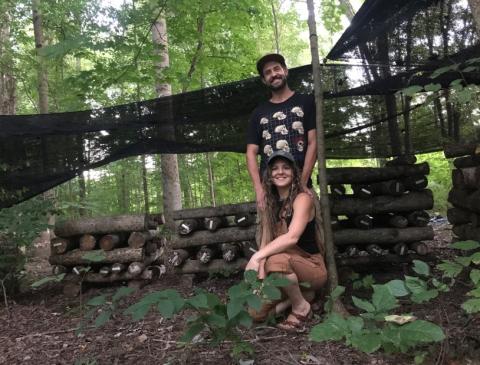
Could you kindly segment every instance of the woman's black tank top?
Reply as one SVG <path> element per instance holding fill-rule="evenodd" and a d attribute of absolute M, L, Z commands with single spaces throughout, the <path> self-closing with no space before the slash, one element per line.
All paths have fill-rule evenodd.
<path fill-rule="evenodd" d="M 316 243 L 315 238 L 315 217 L 309 222 L 308 222 L 303 233 L 297 242 L 297 246 L 306 252 L 310 254 L 314 254 L 319 253 L 319 249 Z M 287 216 L 286 218 L 287 226 L 289 226 L 291 222 L 293 214 L 292 210 L 292 216 Z"/>

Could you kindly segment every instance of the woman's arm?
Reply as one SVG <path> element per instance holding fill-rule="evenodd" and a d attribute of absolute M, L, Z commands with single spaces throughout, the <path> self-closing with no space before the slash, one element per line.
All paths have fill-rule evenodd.
<path fill-rule="evenodd" d="M 305 193 L 300 193 L 296 198 L 293 204 L 293 211 L 294 209 L 292 220 L 286 233 L 281 235 L 263 247 L 252 256 L 251 260 L 258 261 L 258 262 L 272 255 L 283 252 L 296 244 L 303 233 L 308 223 L 312 218 L 313 212 L 313 202 L 311 197 Z"/>

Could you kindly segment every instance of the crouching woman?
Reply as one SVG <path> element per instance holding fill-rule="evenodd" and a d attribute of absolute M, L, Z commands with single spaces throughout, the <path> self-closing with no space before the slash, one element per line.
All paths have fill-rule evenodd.
<path fill-rule="evenodd" d="M 260 280 L 271 273 L 277 273 L 288 279 L 291 284 L 281 288 L 285 299 L 283 303 L 269 303 L 260 311 L 264 314 L 271 309 L 278 312 L 291 305 L 291 311 L 286 320 L 280 323 L 277 327 L 287 330 L 295 331 L 302 327 L 312 314 L 310 302 L 313 293 L 325 285 L 327 278 L 327 274 L 322 254 L 323 242 L 317 242 L 315 232 L 315 206 L 312 195 L 303 191 L 300 182 L 300 174 L 291 154 L 283 151 L 276 151 L 269 157 L 262 184 L 266 195 L 266 207 L 261 220 L 262 238 L 259 250 L 250 258 L 245 270 L 257 270 Z M 302 291 L 301 283 L 308 283 L 308 291 Z"/>

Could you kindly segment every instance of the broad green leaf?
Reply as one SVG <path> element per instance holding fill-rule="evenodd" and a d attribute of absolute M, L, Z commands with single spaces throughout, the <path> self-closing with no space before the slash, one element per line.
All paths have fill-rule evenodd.
<path fill-rule="evenodd" d="M 464 89 L 458 91 L 455 95 L 459 103 L 467 103 L 471 101 L 474 94 L 474 91 L 467 87 L 468 88 L 462 88 Z"/>
<path fill-rule="evenodd" d="M 282 277 L 277 274 L 273 273 L 274 274 L 270 274 L 264 281 L 266 285 L 272 285 L 278 287 L 282 287 L 290 285 L 292 283 L 286 278 Z"/>
<path fill-rule="evenodd" d="M 406 274 L 405 279 L 405 284 L 409 291 L 413 293 L 414 294 L 418 293 L 422 293 L 423 291 L 427 290 L 427 283 L 423 280 L 419 278 L 415 277 L 407 276 Z"/>
<path fill-rule="evenodd" d="M 167 299 L 163 299 L 159 300 L 157 305 L 157 309 L 163 317 L 168 319 L 172 317 L 174 313 L 175 309 L 174 303 L 171 301 Z"/>
<path fill-rule="evenodd" d="M 205 326 L 204 323 L 193 323 L 193 324 L 189 326 L 187 330 L 182 336 L 180 339 L 181 342 L 191 342 L 193 338 L 203 330 Z"/>
<path fill-rule="evenodd" d="M 475 285 L 477 286 L 479 284 L 480 280 L 480 270 L 476 269 L 472 269 L 470 273 L 470 278 L 474 284 Z"/>
<path fill-rule="evenodd" d="M 475 264 L 480 264 L 480 252 L 475 252 L 471 257 L 471 261 Z"/>
<path fill-rule="evenodd" d="M 395 297 L 400 297 L 405 296 L 409 294 L 408 290 L 406 289 L 404 281 L 396 279 L 388 282 L 385 285 Z"/>
<path fill-rule="evenodd" d="M 465 267 L 467 267 L 471 264 L 472 258 L 471 256 L 463 257 L 465 256 L 458 256 L 454 258 L 455 262 L 456 262 Z"/>
<path fill-rule="evenodd" d="M 476 313 L 480 311 L 480 298 L 471 298 L 473 299 L 469 299 L 462 304 L 462 308 L 468 313 Z"/>
<path fill-rule="evenodd" d="M 268 299 L 273 300 L 277 300 L 281 298 L 281 292 L 277 287 L 269 285 L 267 285 L 263 287 L 263 292 Z"/>
<path fill-rule="evenodd" d="M 236 300 L 233 299 L 229 301 L 227 305 L 227 311 L 228 319 L 232 319 L 233 318 L 244 309 L 243 305 L 243 301 L 235 299 Z"/>
<path fill-rule="evenodd" d="M 365 288 L 370 288 L 374 285 L 375 281 L 372 275 L 367 275 L 362 279 L 362 283 Z"/>
<path fill-rule="evenodd" d="M 348 332 L 348 325 L 347 321 L 336 313 L 332 313 L 321 323 L 313 327 L 309 335 L 309 337 L 312 341 L 319 342 L 330 340 L 341 340 Z"/>
<path fill-rule="evenodd" d="M 372 297 L 372 303 L 375 307 L 378 312 L 386 312 L 397 307 L 398 307 L 397 299 L 392 295 L 389 289 L 386 285 L 373 285 L 374 291 Z"/>
<path fill-rule="evenodd" d="M 239 324 L 240 325 L 246 328 L 250 328 L 252 326 L 253 322 L 252 318 L 250 316 L 246 311 L 241 311 L 235 318 L 235 319 Z"/>
<path fill-rule="evenodd" d="M 382 339 L 380 335 L 376 333 L 371 333 L 367 332 L 365 333 L 357 333 L 351 336 L 350 340 L 353 346 L 354 347 L 366 353 L 371 353 L 377 350 L 381 347 L 382 343 Z"/>
<path fill-rule="evenodd" d="M 417 93 L 423 91 L 423 87 L 422 87 L 418 85 L 412 85 L 400 91 L 404 93 L 404 95 L 412 97 L 413 96 Z"/>
<path fill-rule="evenodd" d="M 227 321 L 225 317 L 215 313 L 211 313 L 206 317 L 206 321 L 209 325 L 217 327 L 226 327 Z"/>
<path fill-rule="evenodd" d="M 413 269 L 417 274 L 425 276 L 429 276 L 430 274 L 430 268 L 428 264 L 422 261 L 418 260 L 413 260 L 413 265 L 414 263 Z"/>
<path fill-rule="evenodd" d="M 248 294 L 248 292 L 246 283 L 243 282 L 243 283 L 238 284 L 233 286 L 228 289 L 228 294 L 230 298 L 238 298 L 247 294 Z"/>
<path fill-rule="evenodd" d="M 442 263 L 437 265 L 436 267 L 443 272 L 443 276 L 446 277 L 454 278 L 459 275 L 462 271 L 463 270 L 463 266 L 457 263 L 456 263 L 449 261 L 443 261 Z"/>
<path fill-rule="evenodd" d="M 418 303 L 428 302 L 430 300 L 437 297 L 438 295 L 438 290 L 434 289 L 430 289 L 432 290 L 427 290 L 417 293 L 412 294 L 411 299 L 413 302 Z"/>
<path fill-rule="evenodd" d="M 442 67 L 435 70 L 430 76 L 431 79 L 433 79 L 447 72 L 455 70 L 458 66 L 459 65 L 451 65 L 443 67 Z"/>
<path fill-rule="evenodd" d="M 106 257 L 104 251 L 102 250 L 94 250 L 96 251 L 91 251 L 84 254 L 82 256 L 83 259 L 92 262 L 100 262 L 104 261 Z"/>
<path fill-rule="evenodd" d="M 444 292 L 448 292 L 449 290 L 449 289 L 448 285 L 444 283 L 439 281 L 435 278 L 432 279 L 432 284 L 440 291 Z"/>
<path fill-rule="evenodd" d="M 143 319 L 149 311 L 152 305 L 153 304 L 146 301 L 140 301 L 129 307 L 124 311 L 124 314 L 129 315 L 131 315 L 133 320 L 136 321 Z"/>
<path fill-rule="evenodd" d="M 408 341 L 421 342 L 425 343 L 441 341 L 446 338 L 440 326 L 433 323 L 427 321 L 421 320 L 416 321 L 405 325 L 399 328 L 400 334 L 401 339 L 408 339 Z"/>
<path fill-rule="evenodd" d="M 209 309 L 207 297 L 204 293 L 199 293 L 193 297 L 186 300 L 187 303 L 197 309 Z"/>
<path fill-rule="evenodd" d="M 94 324 L 96 328 L 103 326 L 110 318 L 112 314 L 112 312 L 108 310 L 104 310 L 106 311 L 102 311 L 98 317 L 95 320 Z"/>
<path fill-rule="evenodd" d="M 118 289 L 117 290 L 115 294 L 113 295 L 112 300 L 114 302 L 118 301 L 120 299 L 129 295 L 135 291 L 135 289 L 123 286 Z"/>
<path fill-rule="evenodd" d="M 480 57 L 474 57 L 476 58 L 467 59 L 469 60 L 465 61 L 467 64 L 471 64 L 475 63 L 480 62 Z"/>
<path fill-rule="evenodd" d="M 469 66 L 465 68 L 461 71 L 464 72 L 472 72 L 478 70 L 478 67 L 473 66 Z"/>
<path fill-rule="evenodd" d="M 45 284 L 51 282 L 58 282 L 62 281 L 66 274 L 64 273 L 58 275 L 45 277 L 31 284 L 32 289 L 33 288 L 37 288 L 44 285 Z"/>
<path fill-rule="evenodd" d="M 101 295 L 90 299 L 87 303 L 87 305 L 92 306 L 100 306 L 106 303 L 106 295 Z"/>
<path fill-rule="evenodd" d="M 367 312 L 374 312 L 375 310 L 375 308 L 373 304 L 368 301 L 364 300 L 361 299 L 354 296 L 352 296 L 352 300 L 355 306 Z"/>
<path fill-rule="evenodd" d="M 247 302 L 249 306 L 257 311 L 259 311 L 260 310 L 262 306 L 262 302 L 260 298 L 256 295 L 252 294 L 247 297 Z"/>
<path fill-rule="evenodd" d="M 364 326 L 364 322 L 363 318 L 355 316 L 351 316 L 346 318 L 347 322 L 349 328 L 352 333 L 356 333 L 362 330 Z"/>
<path fill-rule="evenodd" d="M 471 250 L 480 248 L 480 243 L 476 241 L 470 240 L 466 240 L 468 241 L 462 241 L 456 242 L 448 246 L 451 248 L 463 250 Z"/>
<path fill-rule="evenodd" d="M 416 365 L 420 365 L 424 363 L 425 357 L 429 354 L 425 351 L 421 352 L 417 352 L 415 353 L 414 362 Z"/>
<path fill-rule="evenodd" d="M 253 282 L 257 281 L 257 272 L 254 270 L 247 270 L 249 271 L 245 271 L 244 276 L 245 280 L 249 283 L 253 283 Z"/>
<path fill-rule="evenodd" d="M 480 288 L 475 288 L 477 289 L 472 290 L 467 293 L 467 295 L 472 296 L 479 298 L 480 298 Z"/>
<path fill-rule="evenodd" d="M 424 86 L 425 91 L 431 92 L 435 92 L 441 89 L 441 85 L 436 83 L 431 83 Z"/>
<path fill-rule="evenodd" d="M 333 300 L 335 300 L 339 298 L 345 291 L 345 287 L 341 286 L 337 286 L 332 292 L 330 295 L 330 298 Z"/>

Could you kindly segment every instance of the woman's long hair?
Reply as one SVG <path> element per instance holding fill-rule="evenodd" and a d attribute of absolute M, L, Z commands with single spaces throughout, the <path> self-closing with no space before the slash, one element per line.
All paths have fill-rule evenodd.
<path fill-rule="evenodd" d="M 303 191 L 300 180 L 300 173 L 296 164 L 286 159 L 282 159 L 287 162 L 292 169 L 292 182 L 290 188 L 288 197 L 284 200 L 281 201 L 278 191 L 272 180 L 272 168 L 273 162 L 269 165 L 267 167 L 264 172 L 262 184 L 266 195 L 266 204 L 265 221 L 261 224 L 266 224 L 273 236 L 272 240 L 282 233 L 276 230 L 277 225 L 284 219 L 292 216 L 293 208 L 293 203 L 298 194 Z"/>

